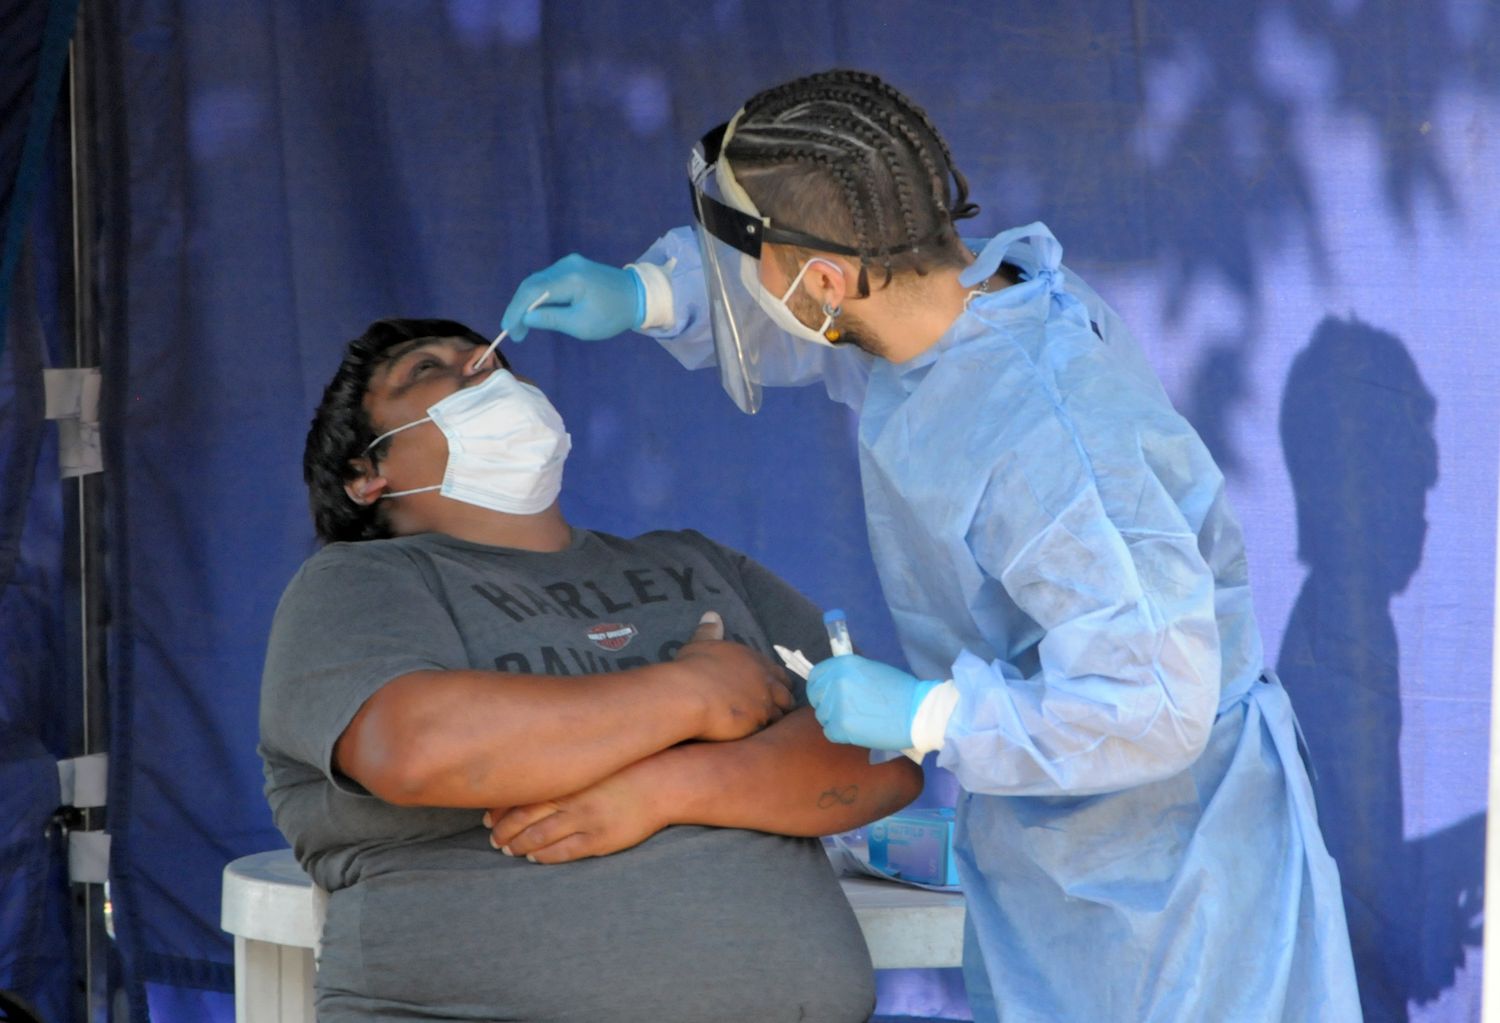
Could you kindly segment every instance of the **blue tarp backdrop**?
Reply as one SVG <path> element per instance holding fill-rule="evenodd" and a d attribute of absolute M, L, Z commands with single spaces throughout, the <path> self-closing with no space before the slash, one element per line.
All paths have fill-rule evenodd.
<path fill-rule="evenodd" d="M 116 924 L 138 1017 L 173 1023 L 232 1019 L 230 944 L 218 927 L 219 872 L 229 859 L 282 844 L 263 801 L 255 742 L 259 669 L 274 602 L 313 544 L 299 462 L 307 421 L 345 341 L 381 315 L 448 316 L 490 333 L 521 277 L 571 250 L 622 263 L 689 216 L 684 171 L 690 144 L 760 87 L 831 65 L 875 70 L 924 105 L 945 132 L 983 210 L 974 237 L 1038 218 L 1050 225 L 1076 268 L 1131 322 L 1173 396 L 1221 460 L 1246 531 L 1263 634 L 1308 732 L 1324 828 L 1341 866 L 1369 1021 L 1477 1021 L 1496 489 L 1497 287 L 1500 276 L 1500 8 L 1485 0 L 1073 0 L 1047 3 L 514 0 L 112 0 L 95 44 L 110 76 L 100 243 L 114 269 L 106 341 L 106 483 L 110 512 L 113 888 Z M 690 374 L 643 337 L 585 344 L 538 333 L 508 354 L 551 395 L 574 433 L 563 504 L 574 523 L 618 533 L 688 525 L 752 553 L 826 606 L 845 606 L 860 645 L 899 661 L 867 552 L 850 419 L 816 389 L 771 393 L 758 417 L 741 416 L 709 373 Z M 34 738 L 57 733 L 48 704 L 13 679 L 60 655 L 41 642 L 19 656 L 14 622 L 44 621 L 53 591 L 7 592 L 0 723 Z M 954 972 L 883 977 L 882 1012 L 964 1016 L 963 993 Z M 41 539 L 58 530 L 56 502 L 34 501 L 28 528 Z M 25 487 L 29 466 L 10 460 L 3 490 Z M 934 775 L 926 800 L 949 799 L 952 782 Z M 13 343 L 0 369 L 17 378 Z M 52 486 L 44 454 L 37 489 Z"/>
<path fill-rule="evenodd" d="M 45 427 L 42 370 L 55 359 L 70 335 L 62 296 L 72 273 L 58 247 L 60 225 L 66 225 L 66 135 L 59 130 L 58 101 L 77 0 L 0 0 L 0 287 L 0 990 L 21 991 L 48 1020 L 64 1020 L 71 1011 L 72 977 L 66 845 L 51 819 L 61 800 L 56 761 L 76 752 L 79 727 L 76 657 L 70 654 L 70 607 L 65 580 L 63 494 L 58 484 L 56 439 Z"/>

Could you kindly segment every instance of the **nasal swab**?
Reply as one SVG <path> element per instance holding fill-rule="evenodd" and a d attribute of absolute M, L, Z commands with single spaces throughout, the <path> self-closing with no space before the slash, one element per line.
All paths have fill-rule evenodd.
<path fill-rule="evenodd" d="M 499 344 L 508 334 L 508 330 L 502 330 L 494 340 L 479 357 L 472 361 L 467 369 L 467 373 L 471 374 L 477 371 L 478 367 L 484 363 L 496 349 Z M 545 302 L 550 296 L 549 292 L 544 291 L 535 301 L 528 306 L 526 312 L 533 311 Z"/>
<path fill-rule="evenodd" d="M 780 645 L 774 645 L 775 650 L 787 668 L 805 680 L 810 676 L 813 665 L 800 650 L 791 650 Z"/>

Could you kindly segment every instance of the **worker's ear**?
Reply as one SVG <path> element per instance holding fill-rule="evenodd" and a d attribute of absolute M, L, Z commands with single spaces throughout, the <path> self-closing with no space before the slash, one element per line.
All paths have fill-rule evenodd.
<path fill-rule="evenodd" d="M 357 475 L 345 481 L 345 490 L 350 500 L 361 506 L 372 506 L 389 487 L 388 480 L 377 473 L 372 462 L 366 458 L 351 459 L 350 465 Z"/>
<path fill-rule="evenodd" d="M 858 269 L 845 264 L 843 260 L 818 255 L 809 260 L 801 284 L 802 289 L 820 306 L 841 309 L 846 299 L 852 292 L 851 282 L 857 278 Z"/>

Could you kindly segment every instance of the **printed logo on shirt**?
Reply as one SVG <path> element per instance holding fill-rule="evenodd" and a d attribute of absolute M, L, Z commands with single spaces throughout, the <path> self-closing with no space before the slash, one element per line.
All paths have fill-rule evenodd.
<path fill-rule="evenodd" d="M 615 623 L 601 623 L 588 629 L 584 635 L 596 645 L 608 651 L 617 651 L 624 648 L 639 633 L 634 625 Z"/>
<path fill-rule="evenodd" d="M 667 603 L 679 593 L 683 601 L 692 602 L 700 599 L 699 592 L 719 596 L 724 592 L 707 580 L 696 578 L 694 568 L 686 565 L 679 570 L 666 565 L 622 571 L 618 576 L 627 585 L 621 586 L 618 579 L 590 580 L 577 584 L 561 581 L 542 586 L 541 592 L 519 583 L 507 583 L 508 589 L 492 581 L 474 584 L 473 591 L 517 623 L 549 615 L 592 620 L 655 603 Z"/>

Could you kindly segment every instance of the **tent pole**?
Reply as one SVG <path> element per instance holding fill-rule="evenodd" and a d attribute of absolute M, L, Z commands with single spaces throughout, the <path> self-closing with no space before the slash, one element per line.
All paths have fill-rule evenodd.
<path fill-rule="evenodd" d="M 79 368 L 100 366 L 100 343 L 96 311 L 95 250 L 96 213 L 92 176 L 93 149 L 89 118 L 93 102 L 88 73 L 91 3 L 80 4 L 69 52 L 68 78 L 74 289 L 74 366 Z M 76 519 L 76 563 L 79 617 L 80 752 L 84 755 L 108 751 L 107 680 L 105 669 L 105 586 L 103 552 L 103 498 L 101 473 L 89 473 L 71 479 Z M 86 1022 L 110 1019 L 110 937 L 107 932 L 107 887 L 98 884 L 74 883 L 75 967 L 82 972 L 77 1017 Z M 105 829 L 106 808 L 82 810 L 81 830 Z"/>

